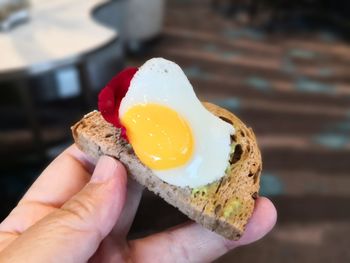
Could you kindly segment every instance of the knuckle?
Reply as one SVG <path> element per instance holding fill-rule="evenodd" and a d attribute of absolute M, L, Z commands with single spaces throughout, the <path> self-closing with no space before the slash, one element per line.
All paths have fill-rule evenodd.
<path fill-rule="evenodd" d="M 101 214 L 100 208 L 101 198 L 98 198 L 98 192 L 101 192 L 100 186 L 91 185 L 87 185 L 83 190 L 58 209 L 58 211 L 54 214 L 49 222 L 50 224 L 54 224 L 56 231 L 63 233 L 74 233 L 86 235 L 93 237 L 96 241 L 102 240 L 105 235 L 103 228 L 103 225 L 100 224 Z"/>
<path fill-rule="evenodd" d="M 64 205 L 61 209 L 65 212 L 70 216 L 80 221 L 85 221 L 93 214 L 95 209 L 93 208 L 95 207 L 93 199 L 89 196 L 87 195 L 83 197 L 85 198 L 74 198 Z"/>
<path fill-rule="evenodd" d="M 68 203 L 61 207 L 62 216 L 59 225 L 66 229 L 70 229 L 70 231 L 81 232 L 87 232 L 91 234 L 93 233 L 96 239 L 97 240 L 101 240 L 103 236 L 102 232 L 94 217 L 95 212 L 96 208 L 95 202 L 92 196 L 87 195 L 85 196 L 80 196 L 76 198 L 71 199 Z"/>
<path fill-rule="evenodd" d="M 170 250 L 171 249 L 170 254 L 173 254 L 175 262 L 192 262 L 190 255 L 191 255 L 190 251 L 188 249 L 183 243 L 179 242 L 177 242 L 177 239 L 172 231 L 168 231 L 170 232 L 167 232 L 167 238 L 170 245 L 169 246 Z"/>

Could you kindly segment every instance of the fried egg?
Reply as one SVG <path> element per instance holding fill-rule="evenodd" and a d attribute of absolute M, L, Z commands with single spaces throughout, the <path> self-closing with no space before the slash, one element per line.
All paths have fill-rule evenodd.
<path fill-rule="evenodd" d="M 181 68 L 173 62 L 160 58 L 155 58 L 146 62 L 136 73 L 132 79 L 128 90 L 120 105 L 119 112 L 119 117 L 126 130 L 128 139 L 140 161 L 150 169 L 163 181 L 174 186 L 195 188 L 206 185 L 218 180 L 225 175 L 225 171 L 229 163 L 231 144 L 230 136 L 235 132 L 234 127 L 214 115 L 205 108 L 196 96 L 192 86 Z"/>

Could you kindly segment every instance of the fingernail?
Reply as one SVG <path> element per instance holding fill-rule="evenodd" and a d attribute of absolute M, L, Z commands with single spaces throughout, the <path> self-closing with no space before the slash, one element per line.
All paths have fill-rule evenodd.
<path fill-rule="evenodd" d="M 91 182 L 100 183 L 105 182 L 112 178 L 115 174 L 115 172 L 119 164 L 116 160 L 111 157 L 107 156 L 102 156 L 98 161 L 95 169 L 91 179 Z"/>

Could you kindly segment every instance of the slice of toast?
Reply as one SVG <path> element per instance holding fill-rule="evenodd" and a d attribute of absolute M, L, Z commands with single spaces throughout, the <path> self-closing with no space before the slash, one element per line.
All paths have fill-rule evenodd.
<path fill-rule="evenodd" d="M 248 220 L 253 212 L 255 201 L 258 195 L 260 175 L 262 167 L 261 157 L 252 128 L 247 128 L 237 117 L 228 111 L 210 103 L 203 103 L 206 108 L 221 119 L 234 125 L 236 132 L 232 139 L 232 145 L 234 152 L 231 156 L 230 164 L 227 169 L 225 176 L 218 181 L 206 186 L 195 189 L 177 187 L 161 181 L 151 170 L 144 166 L 134 154 L 131 146 L 124 140 L 120 138 L 120 131 L 104 120 L 101 114 L 97 111 L 91 112 L 72 127 L 73 136 L 76 144 L 82 151 L 97 159 L 100 155 L 109 155 L 121 161 L 126 167 L 130 176 L 138 182 L 157 194 L 170 204 L 176 207 L 190 218 L 207 228 L 229 239 L 236 240 L 240 238 L 243 233 Z"/>

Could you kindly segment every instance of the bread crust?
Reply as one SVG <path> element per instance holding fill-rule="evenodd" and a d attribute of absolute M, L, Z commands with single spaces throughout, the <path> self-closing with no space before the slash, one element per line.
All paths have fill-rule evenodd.
<path fill-rule="evenodd" d="M 152 171 L 143 165 L 135 155 L 130 145 L 124 140 L 120 138 L 120 131 L 104 120 L 101 114 L 97 110 L 86 115 L 71 128 L 76 145 L 85 153 L 96 159 L 103 155 L 109 155 L 119 160 L 126 166 L 129 176 L 161 197 L 170 204 L 176 207 L 190 218 L 207 228 L 231 240 L 238 240 L 242 235 L 246 225 L 253 212 L 255 201 L 258 195 L 260 176 L 262 168 L 261 155 L 252 129 L 247 127 L 232 113 L 211 103 L 202 103 L 206 108 L 217 116 L 234 125 L 236 132 L 233 138 L 235 146 L 235 153 L 232 159 L 232 164 L 227 170 L 226 174 L 218 181 L 204 187 L 194 189 L 177 187 L 164 182 L 154 175 Z"/>

